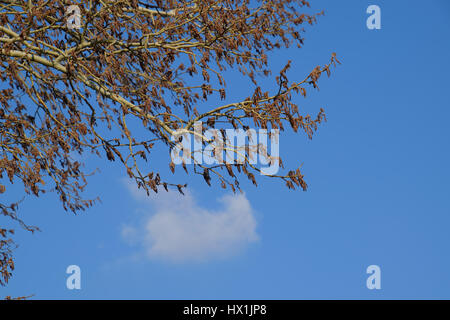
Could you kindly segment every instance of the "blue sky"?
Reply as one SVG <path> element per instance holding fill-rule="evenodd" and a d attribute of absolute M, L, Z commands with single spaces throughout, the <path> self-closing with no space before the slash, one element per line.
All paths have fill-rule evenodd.
<path fill-rule="evenodd" d="M 232 197 L 217 185 L 209 187 L 198 177 L 189 180 L 189 195 L 184 199 L 172 194 L 146 200 L 127 181 L 120 165 L 89 157 L 85 158 L 88 167 L 102 169 L 90 181 L 87 195 L 100 195 L 102 202 L 78 216 L 65 212 L 54 195 L 38 198 L 27 198 L 19 209 L 24 221 L 41 227 L 42 232 L 33 235 L 20 231 L 15 239 L 21 245 L 16 251 L 16 271 L 7 287 L 0 287 L 0 296 L 19 296 L 35 294 L 35 298 L 92 299 L 383 299 L 450 298 L 450 202 L 449 100 L 450 48 L 450 3 L 445 0 L 426 1 L 342 1 L 311 1 L 313 11 L 325 9 L 326 15 L 313 27 L 307 28 L 305 47 L 276 53 L 273 70 L 292 59 L 291 79 L 301 79 L 317 65 L 326 63 L 334 51 L 342 62 L 329 79 L 321 79 L 319 92 L 310 91 L 307 99 L 297 98 L 301 109 L 314 115 L 323 106 L 328 120 L 310 141 L 303 134 L 282 133 L 279 150 L 286 166 L 294 167 L 301 162 L 309 187 L 307 192 L 287 190 L 279 180 L 261 179 L 258 188 L 244 182 L 245 196 Z M 82 290 L 66 289 L 66 267 L 73 264 L 80 266 L 82 274 Z M 380 5 L 382 16 L 382 30 L 368 30 L 366 8 L 372 4 Z M 366 268 L 373 263 L 381 268 L 381 290 L 368 290 Z M 232 93 L 230 99 L 243 97 L 247 81 L 234 76 L 231 82 Z M 167 170 L 168 153 L 155 154 L 154 165 Z M 185 208 L 186 219 L 172 214 Z M 203 224 L 193 211 L 203 213 Z M 238 210 L 244 219 L 233 218 Z M 181 231 L 183 226 L 191 226 L 190 231 Z M 183 240 L 177 242 L 173 232 Z"/>

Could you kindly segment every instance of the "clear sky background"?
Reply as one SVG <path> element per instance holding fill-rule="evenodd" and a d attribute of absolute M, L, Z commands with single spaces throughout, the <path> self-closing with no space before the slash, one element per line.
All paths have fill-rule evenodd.
<path fill-rule="evenodd" d="M 280 144 L 280 152 L 286 166 L 295 167 L 301 162 L 309 187 L 307 192 L 288 190 L 280 181 L 260 178 L 258 188 L 243 182 L 244 196 L 234 197 L 216 185 L 208 187 L 200 177 L 189 178 L 189 194 L 184 199 L 172 193 L 148 199 L 134 189 L 119 165 L 90 157 L 84 158 L 89 168 L 100 167 L 101 171 L 91 179 L 87 195 L 99 195 L 103 202 L 77 216 L 64 211 L 54 195 L 38 198 L 27 198 L 20 208 L 20 214 L 27 223 L 39 226 L 43 231 L 33 235 L 22 231 L 17 234 L 16 269 L 7 287 L 0 287 L 0 296 L 19 296 L 35 294 L 35 298 L 92 299 L 294 299 L 348 298 L 369 299 L 450 298 L 450 152 L 449 147 L 450 87 L 450 2 L 446 0 L 422 1 L 311 0 L 312 11 L 326 10 L 316 26 L 307 27 L 305 47 L 276 53 L 273 70 L 279 70 L 288 59 L 293 60 L 290 79 L 302 79 L 317 65 L 327 63 L 332 52 L 336 52 L 342 63 L 329 78 L 322 77 L 319 91 L 297 100 L 303 111 L 314 114 L 323 106 L 328 120 L 310 141 L 302 134 L 282 133 Z M 66 267 L 73 264 L 79 265 L 82 273 L 82 290 L 66 289 Z M 380 5 L 382 15 L 382 30 L 368 30 L 366 8 L 372 4 Z M 381 267 L 381 290 L 368 290 L 366 268 L 373 263 Z M 233 89 L 230 101 L 241 98 L 250 86 L 245 79 L 235 77 L 227 81 Z M 153 154 L 153 165 L 167 172 L 168 153 Z M 16 201 L 18 193 L 6 195 Z"/>

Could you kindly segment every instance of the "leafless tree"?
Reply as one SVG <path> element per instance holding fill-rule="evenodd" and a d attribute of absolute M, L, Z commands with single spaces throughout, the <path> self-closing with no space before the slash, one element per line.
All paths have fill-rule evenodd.
<path fill-rule="evenodd" d="M 303 26 L 315 24 L 318 14 L 304 14 L 309 4 L 306 0 L 200 0 L 158 0 L 150 1 L 128 0 L 89 0 L 67 1 L 43 0 L 0 0 L 0 174 L 1 212 L 4 217 L 14 219 L 28 230 L 35 231 L 35 227 L 27 226 L 17 215 L 17 200 L 5 198 L 8 184 L 21 182 L 26 193 L 38 196 L 49 191 L 57 192 L 65 210 L 77 212 L 93 205 L 96 199 L 85 199 L 81 196 L 89 175 L 72 155 L 87 152 L 121 163 L 129 176 L 147 192 L 157 192 L 161 188 L 177 188 L 181 193 L 186 185 L 161 176 L 157 169 L 147 164 L 144 172 L 142 163 L 149 160 L 156 143 L 173 149 L 175 143 L 171 137 L 178 132 L 193 133 L 194 123 L 203 121 L 202 133 L 209 128 L 254 128 L 304 131 L 309 138 L 325 118 L 323 109 L 315 117 L 300 113 L 295 97 L 306 96 L 309 87 L 317 88 L 319 78 L 339 62 L 333 52 L 329 63 L 315 68 L 301 79 L 290 82 L 287 75 L 291 62 L 273 76 L 269 63 L 271 52 L 294 45 L 303 46 Z M 256 185 L 255 174 L 259 169 L 250 163 L 246 153 L 242 164 L 224 164 L 183 166 L 186 171 L 200 174 L 209 185 L 214 179 L 224 187 L 239 190 L 240 177 L 247 177 Z M 0 285 L 6 285 L 14 268 L 12 231 L 0 227 Z M 250 83 L 248 95 L 237 101 L 227 101 L 226 74 L 229 69 L 236 70 Z M 306 191 L 307 185 L 299 168 L 272 177 L 282 179 L 289 188 L 299 187 Z M 262 89 L 261 80 L 274 76 L 274 87 L 266 91 Z M 224 104 L 211 103 L 212 97 L 220 98 Z M 67 10 L 74 4 L 79 10 L 79 17 L 76 10 Z M 168 160 L 172 173 L 175 166 Z M 144 129 L 148 134 L 138 134 Z"/>

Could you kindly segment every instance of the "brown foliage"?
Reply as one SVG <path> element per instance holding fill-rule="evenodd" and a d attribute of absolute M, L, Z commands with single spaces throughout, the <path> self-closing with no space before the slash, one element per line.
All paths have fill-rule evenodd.
<path fill-rule="evenodd" d="M 204 121 L 205 128 L 231 125 L 236 128 L 254 127 L 283 129 L 287 125 L 295 131 L 302 129 L 309 138 L 325 118 L 323 110 L 314 118 L 299 113 L 299 107 L 292 101 L 293 93 L 305 96 L 307 86 L 318 87 L 317 82 L 324 71 L 330 75 L 330 67 L 338 62 L 335 53 L 328 64 L 317 67 L 301 81 L 289 82 L 287 76 L 290 62 L 276 76 L 277 87 L 271 93 L 260 88 L 260 80 L 271 75 L 267 57 L 271 51 L 294 44 L 302 46 L 302 25 L 314 23 L 317 16 L 301 13 L 301 9 L 310 5 L 304 0 L 243 1 L 234 0 L 168 1 L 110 0 L 47 1 L 0 0 L 0 81 L 7 86 L 0 93 L 0 179 L 22 183 L 26 192 L 38 196 L 49 190 L 56 191 L 65 209 L 75 212 L 86 209 L 95 202 L 81 198 L 88 174 L 82 170 L 82 164 L 72 158 L 73 153 L 91 152 L 98 155 L 104 154 L 108 160 L 121 162 L 129 176 L 148 192 L 175 186 L 181 193 L 186 185 L 165 181 L 157 171 L 143 172 L 138 163 L 149 160 L 154 143 L 161 143 L 173 148 L 172 134 L 180 129 L 191 132 L 196 121 Z M 223 187 L 230 186 L 233 191 L 239 188 L 238 173 L 245 175 L 256 185 L 255 175 L 251 171 L 259 171 L 246 159 L 241 165 L 194 165 L 194 172 L 201 175 L 209 185 L 215 176 Z M 227 95 L 226 80 L 222 77 L 227 69 L 235 69 L 255 85 L 255 89 L 240 101 L 210 107 L 207 100 L 214 95 L 225 101 Z M 0 229 L 0 285 L 6 283 L 14 266 L 10 255 L 12 243 L 6 229 Z M 81 8 L 81 29 L 68 29 L 66 22 L 66 8 L 73 4 Z M 299 169 L 282 176 L 289 188 L 300 187 L 305 190 L 307 186 Z M 18 221 L 14 205 L 2 205 L 2 214 Z M 146 139 L 136 133 L 138 123 L 148 133 Z M 0 193 L 9 192 L 4 185 L 0 185 Z M 176 170 L 171 162 L 170 171 Z M 224 168 L 229 178 L 222 174 Z"/>

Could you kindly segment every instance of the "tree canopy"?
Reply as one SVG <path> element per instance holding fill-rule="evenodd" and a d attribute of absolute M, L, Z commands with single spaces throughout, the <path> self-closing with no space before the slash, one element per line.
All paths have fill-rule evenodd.
<path fill-rule="evenodd" d="M 100 0 L 56 1 L 52 0 L 0 0 L 0 191 L 1 195 L 0 208 L 3 216 L 15 220 L 31 232 L 37 229 L 23 223 L 17 214 L 17 200 L 6 198 L 9 183 L 21 183 L 26 193 L 38 196 L 51 190 L 58 194 L 64 209 L 75 212 L 94 205 L 95 199 L 84 199 L 82 194 L 89 174 L 73 155 L 88 152 L 122 163 L 126 173 L 148 192 L 157 192 L 161 188 L 174 188 L 182 192 L 186 181 L 171 181 L 172 177 L 162 177 L 159 168 L 151 166 L 152 149 L 157 143 L 170 149 L 177 143 L 173 138 L 178 132 L 193 133 L 195 123 L 202 121 L 201 133 L 211 128 L 254 128 L 304 131 L 309 138 L 326 117 L 322 108 L 315 117 L 301 113 L 295 97 L 306 96 L 308 88 L 317 88 L 319 78 L 339 62 L 333 52 L 327 64 L 313 68 L 311 72 L 292 82 L 288 80 L 289 60 L 284 68 L 272 71 L 270 65 L 271 52 L 295 45 L 303 46 L 303 25 L 313 25 L 320 14 L 306 14 L 309 3 L 304 0 L 217 1 L 213 0 L 176 1 Z M 239 191 L 239 180 L 244 177 L 257 184 L 255 175 L 260 170 L 250 162 L 247 153 L 243 163 L 210 165 L 202 163 L 182 167 L 187 171 L 197 173 L 209 184 L 215 180 L 224 187 Z M 0 285 L 6 284 L 13 269 L 11 230 L 0 227 Z M 250 83 L 248 94 L 237 101 L 229 101 L 226 76 L 228 70 L 236 71 Z M 299 168 L 272 177 L 282 179 L 288 187 L 306 190 L 307 185 Z M 261 82 L 274 77 L 274 88 L 264 90 Z M 139 164 L 148 161 L 145 172 Z M 168 160 L 169 168 L 174 171 L 174 164 Z M 148 134 L 135 134 L 139 128 Z"/>

